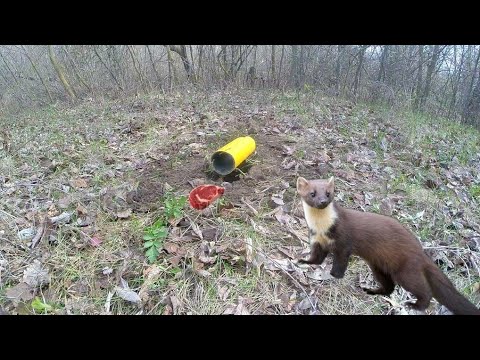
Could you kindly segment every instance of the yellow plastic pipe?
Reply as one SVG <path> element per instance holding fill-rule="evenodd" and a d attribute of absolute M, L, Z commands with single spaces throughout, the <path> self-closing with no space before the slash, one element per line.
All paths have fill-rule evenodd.
<path fill-rule="evenodd" d="M 233 171 L 238 166 L 246 160 L 256 149 L 256 144 L 253 138 L 247 136 L 237 138 L 216 151 L 211 158 L 213 167 L 216 172 L 222 175 L 227 175 Z"/>

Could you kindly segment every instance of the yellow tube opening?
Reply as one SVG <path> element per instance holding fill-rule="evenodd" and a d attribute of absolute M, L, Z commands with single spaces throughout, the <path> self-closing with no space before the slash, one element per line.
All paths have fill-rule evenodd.
<path fill-rule="evenodd" d="M 215 152 L 211 158 L 213 167 L 216 172 L 222 175 L 227 175 L 246 160 L 255 150 L 256 146 L 254 139 L 248 136 L 237 138 Z"/>
<path fill-rule="evenodd" d="M 218 151 L 213 154 L 212 159 L 212 164 L 215 171 L 221 175 L 227 175 L 232 172 L 235 168 L 235 161 L 232 155 L 226 152 L 220 151 Z"/>

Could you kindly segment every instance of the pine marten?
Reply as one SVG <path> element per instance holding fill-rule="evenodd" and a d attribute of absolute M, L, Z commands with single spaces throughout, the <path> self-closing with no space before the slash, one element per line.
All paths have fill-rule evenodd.
<path fill-rule="evenodd" d="M 432 296 L 454 313 L 460 315 L 480 315 L 480 311 L 454 288 L 453 284 L 424 252 L 420 243 L 413 234 L 394 219 L 386 216 L 343 208 L 334 202 L 334 177 L 327 180 L 307 180 L 300 176 L 297 180 L 297 190 L 302 200 L 305 216 L 309 229 L 311 252 L 308 260 L 299 259 L 299 263 L 314 264 L 321 264 L 329 252 L 333 254 L 333 264 L 330 274 L 336 278 L 342 278 L 347 268 L 350 255 L 358 255 L 367 262 L 380 286 L 375 289 L 364 289 L 368 294 L 391 295 L 396 283 L 413 294 L 418 300 L 407 303 L 411 308 L 422 311 L 428 307 Z"/>

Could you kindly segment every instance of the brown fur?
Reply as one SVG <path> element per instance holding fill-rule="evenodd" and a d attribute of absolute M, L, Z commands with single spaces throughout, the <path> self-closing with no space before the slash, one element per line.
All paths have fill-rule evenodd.
<path fill-rule="evenodd" d="M 418 301 L 410 303 L 411 307 L 418 310 L 425 310 L 433 297 L 455 314 L 471 314 L 480 315 L 480 311 L 462 295 L 455 288 L 451 282 L 424 252 L 422 247 L 413 234 L 393 218 L 372 213 L 362 212 L 344 208 L 333 202 L 334 192 L 334 179 L 308 181 L 300 177 L 297 181 L 297 190 L 302 199 L 311 235 L 317 233 L 317 227 L 324 231 L 322 224 L 328 223 L 329 227 L 325 235 L 330 241 L 321 241 L 311 238 L 312 244 L 310 258 L 299 262 L 313 264 L 321 264 L 329 252 L 333 254 L 333 263 L 331 275 L 337 278 L 342 278 L 347 268 L 350 255 L 358 255 L 367 262 L 380 286 L 376 289 L 363 289 L 370 294 L 390 295 L 397 283 L 416 297 Z M 335 216 L 335 221 L 322 220 L 319 227 L 318 214 L 327 211 Z"/>

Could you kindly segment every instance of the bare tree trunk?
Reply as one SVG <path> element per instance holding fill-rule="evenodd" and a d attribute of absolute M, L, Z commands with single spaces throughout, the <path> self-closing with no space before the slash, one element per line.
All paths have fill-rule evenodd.
<path fill-rule="evenodd" d="M 463 121 L 467 123 L 467 124 L 471 124 L 476 126 L 480 125 L 480 73 L 477 78 L 477 82 L 469 100 Z"/>
<path fill-rule="evenodd" d="M 204 49 L 203 45 L 201 45 L 199 46 L 198 55 L 198 69 L 197 71 L 198 75 L 198 79 L 202 79 L 204 74 L 203 67 L 204 61 L 203 63 Z"/>
<path fill-rule="evenodd" d="M 425 104 L 430 93 L 431 88 L 431 84 L 433 73 L 437 64 L 438 59 L 439 55 L 439 45 L 435 45 L 433 49 L 432 57 L 427 67 L 427 71 L 424 90 L 422 94 L 420 106 L 423 108 Z"/>
<path fill-rule="evenodd" d="M 272 83 L 275 87 L 276 80 L 275 79 L 275 45 L 272 45 L 271 48 L 271 67 L 272 79 Z"/>
<path fill-rule="evenodd" d="M 170 50 L 177 53 L 180 57 L 183 63 L 187 76 L 188 79 L 190 79 L 192 74 L 192 70 L 191 65 L 188 59 L 186 51 L 186 45 L 167 45 Z"/>
<path fill-rule="evenodd" d="M 192 45 L 189 45 L 190 56 L 191 62 L 191 74 L 193 83 L 196 83 L 197 81 L 197 77 L 195 69 L 196 69 L 193 52 L 193 48 Z"/>
<path fill-rule="evenodd" d="M 227 64 L 227 47 L 228 46 L 225 45 L 221 46 L 222 57 L 222 61 L 220 63 L 221 66 L 223 63 L 223 69 L 225 73 L 225 80 L 228 80 L 229 74 Z"/>
<path fill-rule="evenodd" d="M 105 67 L 116 84 L 121 91 L 124 91 L 123 87 L 120 84 L 116 77 L 112 71 L 105 63 L 99 54 L 97 50 L 95 45 L 94 44 L 93 49 L 95 54 L 98 58 L 99 59 L 101 64 Z"/>
<path fill-rule="evenodd" d="M 423 58 L 424 52 L 423 54 L 424 45 L 419 45 L 419 52 L 418 63 L 416 91 L 414 106 L 415 109 L 419 109 L 421 101 L 422 93 L 422 86 L 423 68 L 424 56 Z"/>
<path fill-rule="evenodd" d="M 477 54 L 477 56 L 475 62 L 473 74 L 468 88 L 465 103 L 464 108 L 462 112 L 462 121 L 464 122 L 468 122 L 468 117 L 474 104 L 474 99 L 472 103 L 473 93 L 473 87 L 480 59 L 480 49 L 479 47 Z M 479 83 L 480 81 L 480 75 L 478 81 Z M 478 84 L 477 82 L 477 86 L 478 88 Z"/>
<path fill-rule="evenodd" d="M 171 92 L 173 90 L 173 86 L 176 86 L 178 82 L 178 79 L 175 66 L 174 66 L 171 48 L 167 45 L 166 47 L 167 51 L 167 56 L 169 68 L 169 88 Z"/>
<path fill-rule="evenodd" d="M 305 81 L 305 56 L 305 45 L 300 45 L 300 53 L 299 62 L 297 70 L 298 70 L 299 84 L 302 87 L 304 85 Z"/>
<path fill-rule="evenodd" d="M 153 55 L 149 46 L 147 45 L 146 44 L 147 52 L 148 52 L 151 65 L 154 72 L 157 83 L 162 87 L 162 82 L 159 74 L 156 68 L 154 58 L 153 60 Z"/>
<path fill-rule="evenodd" d="M 344 57 L 345 45 L 338 45 L 337 48 L 337 52 L 338 52 L 336 60 L 336 67 L 335 71 L 336 81 L 336 93 L 337 97 L 340 93 L 341 75 L 341 66 L 344 59 L 343 60 Z"/>
<path fill-rule="evenodd" d="M 290 76 L 291 82 L 293 82 L 294 87 L 298 89 L 300 86 L 300 82 L 298 68 L 298 61 L 299 63 L 298 56 L 298 46 L 296 45 L 292 45 L 292 58 Z"/>
<path fill-rule="evenodd" d="M 359 84 L 360 84 L 361 72 L 363 66 L 364 58 L 365 53 L 368 47 L 369 46 L 362 45 L 358 54 L 359 58 L 359 60 L 355 76 L 354 85 L 354 94 L 353 94 L 356 99 L 357 96 L 357 92 Z"/>
<path fill-rule="evenodd" d="M 224 78 L 224 85 L 228 81 L 230 77 L 229 74 L 229 68 L 227 65 L 227 46 L 225 45 L 221 45 L 221 49 L 217 56 L 219 59 L 219 64 L 222 70 L 223 70 Z"/>
<path fill-rule="evenodd" d="M 48 87 L 47 86 L 43 78 L 39 72 L 35 64 L 32 59 L 28 53 L 27 49 L 22 45 L 22 49 L 23 49 L 26 56 L 35 72 L 42 84 L 49 98 L 50 102 L 53 102 L 53 99 Z"/>
<path fill-rule="evenodd" d="M 454 75 L 455 77 L 453 81 L 453 88 L 447 117 L 451 117 L 454 112 L 456 103 L 457 101 L 457 94 L 460 83 L 460 81 L 461 75 L 464 67 L 465 53 L 465 49 L 463 45 L 462 48 L 462 52 L 461 57 L 460 64 L 458 67 L 456 66 L 457 58 L 456 49 L 457 51 L 457 47 L 455 44 L 454 46 L 455 71 Z"/>
<path fill-rule="evenodd" d="M 0 52 L 0 56 L 6 67 L 8 71 L 12 77 L 15 83 L 18 84 L 18 81 L 16 76 L 15 75 L 15 74 L 10 67 L 8 63 L 4 57 L 1 51 Z"/>
<path fill-rule="evenodd" d="M 75 76 L 79 81 L 89 92 L 93 93 L 91 86 L 88 83 L 81 75 L 76 64 L 74 60 L 70 54 L 65 47 L 62 47 L 63 50 L 66 56 L 69 60 L 72 65 L 73 71 Z"/>
<path fill-rule="evenodd" d="M 384 44 L 380 62 L 380 66 L 379 71 L 377 77 L 377 81 L 384 81 L 385 78 L 387 58 L 388 58 L 389 45 L 385 45 Z"/>
<path fill-rule="evenodd" d="M 279 75 L 277 79 L 277 88 L 280 84 L 280 80 L 282 72 L 283 59 L 284 59 L 285 46 L 283 45 L 282 44 L 281 59 L 280 57 L 279 70 Z"/>
<path fill-rule="evenodd" d="M 146 85 L 139 67 L 137 67 L 137 62 L 133 47 L 129 45 L 127 45 L 127 49 L 131 57 L 134 69 L 138 76 L 143 90 L 146 93 L 148 93 L 148 88 L 147 90 Z"/>
<path fill-rule="evenodd" d="M 65 90 L 70 97 L 70 98 L 73 102 L 76 98 L 76 97 L 73 90 L 67 80 L 66 77 L 65 73 L 60 64 L 56 58 L 51 45 L 48 45 L 49 57 L 52 64 Z"/>

